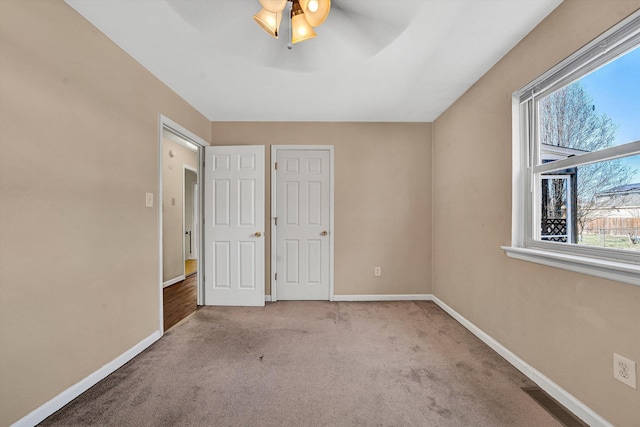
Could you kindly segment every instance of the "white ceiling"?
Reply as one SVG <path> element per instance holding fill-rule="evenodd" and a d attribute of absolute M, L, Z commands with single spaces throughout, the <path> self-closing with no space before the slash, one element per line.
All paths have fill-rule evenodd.
<path fill-rule="evenodd" d="M 316 28 L 317 38 L 296 44 L 292 50 L 286 49 L 288 24 L 283 18 L 280 40 L 273 39 L 254 22 L 252 16 L 261 9 L 257 0 L 67 0 L 69 4 L 157 77 L 212 121 L 332 121 L 429 122 L 435 119 L 520 40 L 559 4 L 562 0 L 332 0 L 332 8 L 326 23 Z"/>

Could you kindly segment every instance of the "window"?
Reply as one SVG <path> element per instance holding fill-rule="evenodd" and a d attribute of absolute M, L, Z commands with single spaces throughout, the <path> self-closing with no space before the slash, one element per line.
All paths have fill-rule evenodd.
<path fill-rule="evenodd" d="M 638 12 L 514 94 L 514 139 L 513 236 L 512 246 L 504 248 L 509 256 L 633 284 L 640 285 L 640 12 Z"/>

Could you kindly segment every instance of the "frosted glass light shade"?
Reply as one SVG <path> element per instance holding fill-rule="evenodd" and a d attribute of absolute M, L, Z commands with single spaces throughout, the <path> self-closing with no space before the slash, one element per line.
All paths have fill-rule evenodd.
<path fill-rule="evenodd" d="M 282 12 L 287 4 L 287 0 L 259 0 L 259 1 L 263 8 L 271 12 L 277 13 L 278 12 Z"/>
<path fill-rule="evenodd" d="M 253 18 L 268 34 L 275 38 L 278 38 L 279 32 L 279 28 L 281 23 L 282 17 L 282 12 L 273 13 L 263 7 Z"/>
<path fill-rule="evenodd" d="M 318 0 L 308 0 L 308 10 L 311 12 L 317 12 L 319 6 L 318 4 Z"/>
<path fill-rule="evenodd" d="M 292 43 L 297 43 L 317 36 L 315 32 L 305 19 L 304 14 L 300 14 L 292 17 Z"/>
<path fill-rule="evenodd" d="M 300 4 L 303 11 L 305 15 L 307 21 L 311 26 L 316 27 L 320 25 L 325 21 L 329 14 L 331 5 L 331 0 L 317 0 L 317 10 L 313 11 L 309 6 L 311 2 L 308 0 L 300 0 Z"/>

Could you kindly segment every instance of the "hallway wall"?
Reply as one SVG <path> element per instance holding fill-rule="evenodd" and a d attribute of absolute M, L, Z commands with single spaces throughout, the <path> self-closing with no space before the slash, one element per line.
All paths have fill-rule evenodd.
<path fill-rule="evenodd" d="M 167 138 L 163 138 L 162 176 L 163 185 L 163 283 L 184 275 L 185 252 L 183 243 L 185 239 L 183 227 L 183 217 L 185 213 L 185 206 L 183 202 L 186 198 L 185 189 L 185 178 L 184 165 L 197 170 L 198 166 L 198 153 L 187 148 Z M 174 153 L 174 158 L 169 155 L 170 151 Z M 189 192 L 189 198 L 193 198 Z"/>

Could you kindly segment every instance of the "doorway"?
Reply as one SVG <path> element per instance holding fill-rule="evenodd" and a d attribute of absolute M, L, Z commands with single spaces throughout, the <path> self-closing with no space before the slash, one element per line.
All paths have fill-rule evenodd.
<path fill-rule="evenodd" d="M 160 330 L 165 331 L 196 310 L 200 301 L 201 275 L 198 257 L 201 252 L 201 199 L 200 186 L 203 150 L 206 142 L 165 117 L 161 115 L 160 126 L 159 159 L 159 192 L 158 196 L 160 248 L 160 290 L 159 313 Z"/>
<path fill-rule="evenodd" d="M 333 249 L 334 245 L 333 232 L 334 217 L 333 212 L 334 201 L 333 146 L 272 146 L 271 158 L 272 162 L 271 192 L 272 198 L 271 204 L 272 214 L 271 264 L 272 268 L 271 300 L 333 300 Z"/>

